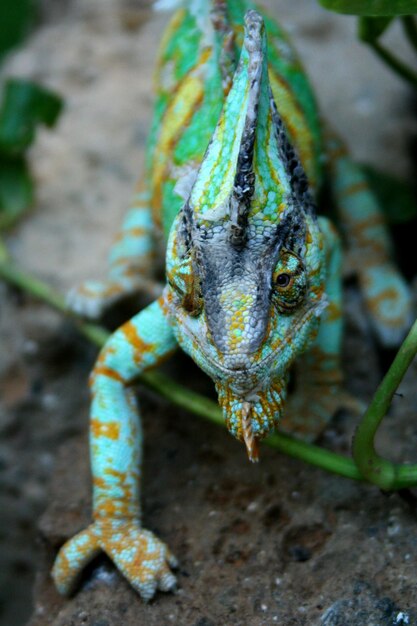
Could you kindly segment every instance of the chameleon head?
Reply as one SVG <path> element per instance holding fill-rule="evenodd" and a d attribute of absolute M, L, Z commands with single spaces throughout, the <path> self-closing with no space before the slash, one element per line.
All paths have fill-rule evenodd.
<path fill-rule="evenodd" d="M 304 171 L 288 139 L 273 98 L 268 77 L 265 34 L 262 18 L 253 10 L 245 15 L 245 35 L 241 56 L 216 129 L 182 209 L 172 227 L 167 250 L 167 299 L 179 343 L 214 380 L 229 431 L 246 445 L 250 460 L 257 459 L 257 441 L 267 435 L 277 423 L 282 413 L 288 371 L 295 357 L 308 347 L 315 335 L 324 301 L 324 282 L 323 243 Z"/>

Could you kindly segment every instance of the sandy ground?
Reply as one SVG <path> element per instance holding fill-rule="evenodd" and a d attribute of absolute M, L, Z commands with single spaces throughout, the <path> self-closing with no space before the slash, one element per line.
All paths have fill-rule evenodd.
<path fill-rule="evenodd" d="M 78 596 L 69 602 L 58 599 L 46 575 L 55 548 L 87 522 L 89 514 L 88 456 L 85 439 L 88 407 L 87 376 L 95 354 L 59 316 L 34 301 L 0 285 L 1 310 L 0 395 L 0 510 L 0 618 L 5 626 L 23 625 L 31 612 L 31 584 L 37 568 L 36 607 L 33 626 L 118 626 L 122 624 L 249 625 L 385 626 L 417 623 L 415 573 L 417 552 L 415 504 L 396 495 L 384 496 L 376 489 L 333 477 L 265 449 L 259 468 L 248 465 L 241 447 L 223 432 L 145 395 L 144 407 L 146 436 L 145 516 L 148 524 L 168 541 L 180 559 L 179 591 L 145 607 L 105 560 L 101 560 Z M 63 292 L 86 277 L 102 276 L 106 253 L 143 162 L 143 148 L 152 109 L 152 65 L 167 15 L 154 15 L 137 3 L 112 0 L 74 0 L 45 8 L 45 21 L 21 49 L 9 57 L 2 74 L 31 77 L 61 92 L 67 105 L 56 130 L 40 132 L 30 160 L 38 185 L 38 200 L 31 214 L 11 234 L 7 242 L 17 261 Z M 269 2 L 270 9 L 292 34 L 314 84 L 324 114 L 346 138 L 355 157 L 401 175 L 408 174 L 408 137 L 416 130 L 408 89 L 355 40 L 354 19 L 329 15 L 313 1 Z M 352 392 L 367 400 L 381 375 L 373 343 L 363 333 L 361 308 L 354 292 L 349 292 L 346 362 L 348 384 Z M 414 370 L 409 373 L 381 434 L 380 447 L 393 458 L 412 460 L 417 440 Z M 342 419 L 328 431 L 323 442 L 342 452 L 348 449 L 353 420 Z M 184 357 L 175 369 L 202 389 L 211 387 Z M 407 58 L 398 29 L 392 29 L 386 41 Z M 38 534 L 37 518 L 48 503 Z M 47 496 L 47 485 L 53 477 L 51 495 Z M 410 620 L 401 622 L 403 611 Z"/>

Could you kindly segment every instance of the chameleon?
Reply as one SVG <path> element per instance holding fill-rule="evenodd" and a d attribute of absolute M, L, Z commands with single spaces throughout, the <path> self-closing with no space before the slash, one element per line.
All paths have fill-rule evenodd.
<path fill-rule="evenodd" d="M 158 591 L 175 590 L 177 561 L 165 543 L 141 524 L 140 491 L 142 434 L 139 407 L 131 384 L 139 374 L 157 366 L 181 347 L 214 381 L 228 431 L 244 445 L 251 462 L 259 458 L 259 442 L 277 427 L 311 442 L 322 431 L 344 398 L 340 360 L 342 329 L 342 258 L 349 259 L 351 270 L 355 272 L 374 332 L 384 345 L 396 345 L 410 324 L 410 293 L 393 260 L 390 239 L 382 214 L 359 166 L 352 160 L 342 141 L 322 121 L 310 83 L 282 27 L 247 0 L 183 0 L 176 11 L 163 37 L 156 73 L 156 99 L 144 174 L 111 252 L 107 281 L 87 281 L 68 296 L 71 308 L 92 317 L 126 294 L 145 290 L 155 300 L 114 332 L 101 351 L 91 375 L 90 451 L 93 480 L 93 523 L 61 546 L 52 573 L 58 591 L 70 595 L 84 567 L 103 550 L 146 602 Z M 152 275 L 157 240 L 163 240 L 166 250 L 166 283 L 162 288 Z M 286 403 L 288 379 L 295 363 L 297 391 Z M 320 204 L 320 193 L 326 180 L 331 188 L 331 207 Z"/>

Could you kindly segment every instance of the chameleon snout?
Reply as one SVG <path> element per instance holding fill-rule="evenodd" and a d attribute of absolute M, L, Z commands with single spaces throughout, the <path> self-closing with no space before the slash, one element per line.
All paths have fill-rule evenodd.
<path fill-rule="evenodd" d="M 223 411 L 226 426 L 231 434 L 240 441 L 245 444 L 249 460 L 253 462 L 257 461 L 259 457 L 258 443 L 272 432 L 282 417 L 285 394 L 285 383 L 281 381 L 274 381 L 269 387 L 255 391 L 250 391 L 237 384 L 229 385 L 222 383 L 217 383 L 216 388 L 218 392 L 219 403 Z"/>

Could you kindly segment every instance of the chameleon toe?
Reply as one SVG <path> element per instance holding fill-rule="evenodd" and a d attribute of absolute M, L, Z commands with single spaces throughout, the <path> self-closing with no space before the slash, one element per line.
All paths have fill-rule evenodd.
<path fill-rule="evenodd" d="M 101 551 L 97 538 L 89 527 L 76 535 L 63 545 L 57 555 L 52 571 L 52 577 L 58 591 L 63 595 L 67 595 L 71 594 L 75 587 L 78 579 L 86 565 Z"/>
<path fill-rule="evenodd" d="M 158 589 L 165 592 L 176 590 L 175 589 L 177 585 L 177 580 L 175 576 L 167 569 L 161 576 L 158 582 Z"/>

